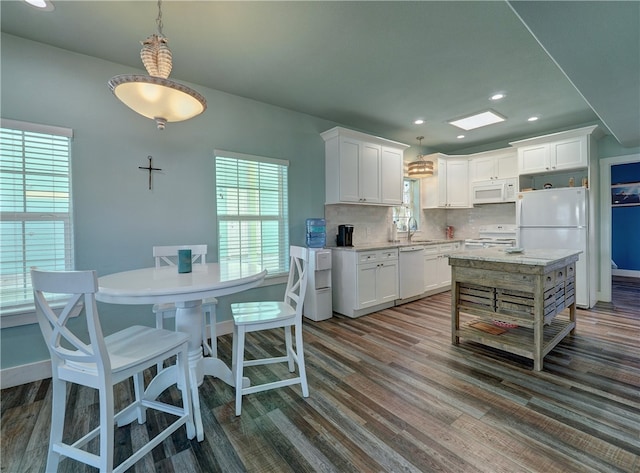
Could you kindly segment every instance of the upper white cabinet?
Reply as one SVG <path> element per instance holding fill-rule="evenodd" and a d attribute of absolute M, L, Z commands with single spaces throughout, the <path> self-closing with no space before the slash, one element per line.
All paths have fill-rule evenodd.
<path fill-rule="evenodd" d="M 326 204 L 345 203 L 394 206 L 402 204 L 403 174 L 403 153 L 408 145 L 350 130 L 340 127 L 335 127 L 321 134 L 325 142 L 325 200 Z"/>
<path fill-rule="evenodd" d="M 423 158 L 434 162 L 434 176 L 421 179 L 421 204 L 422 208 L 464 208 L 469 207 L 469 162 L 468 158 L 450 157 L 440 153 L 436 153 Z"/>
<path fill-rule="evenodd" d="M 598 127 L 592 126 L 564 132 L 509 143 L 517 148 L 518 162 L 518 170 L 520 175 L 529 174 L 537 174 L 579 169 L 589 167 L 590 155 L 590 136 Z"/>
<path fill-rule="evenodd" d="M 380 177 L 381 205 L 397 206 L 402 204 L 403 180 L 403 149 L 390 147 L 386 146 L 382 146 L 380 168 L 381 173 Z M 402 171 L 397 172 L 398 168 Z"/>
<path fill-rule="evenodd" d="M 508 148 L 479 153 L 470 156 L 469 167 L 470 182 L 486 181 L 513 178 L 518 176 L 518 161 L 516 149 Z"/>

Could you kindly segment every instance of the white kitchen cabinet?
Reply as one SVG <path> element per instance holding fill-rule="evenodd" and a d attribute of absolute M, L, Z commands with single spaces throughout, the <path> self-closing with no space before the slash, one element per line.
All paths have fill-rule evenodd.
<path fill-rule="evenodd" d="M 488 152 L 478 153 L 470 156 L 469 166 L 470 168 L 469 173 L 471 182 L 487 181 L 518 177 L 518 161 L 516 149 L 502 149 Z"/>
<path fill-rule="evenodd" d="M 381 185 L 380 190 L 381 195 L 380 199 L 382 205 L 397 206 L 402 205 L 403 177 L 403 149 L 382 146 L 381 150 L 380 173 L 380 181 Z M 397 172 L 398 169 L 402 169 L 400 173 Z"/>
<path fill-rule="evenodd" d="M 469 193 L 469 162 L 468 158 L 459 158 L 449 157 L 439 153 L 434 155 L 430 155 L 424 158 L 434 162 L 434 176 L 421 179 L 421 205 L 423 209 L 432 208 L 466 208 L 470 206 Z"/>
<path fill-rule="evenodd" d="M 518 158 L 518 170 L 520 175 L 549 173 L 577 169 L 585 169 L 589 167 L 590 155 L 590 141 L 589 136 L 599 127 L 593 126 L 583 128 L 510 143 L 513 146 L 517 148 Z"/>
<path fill-rule="evenodd" d="M 403 174 L 403 151 L 409 146 L 340 127 L 335 127 L 321 134 L 325 142 L 325 200 L 326 204 L 345 203 L 394 206 L 402 204 Z"/>
<path fill-rule="evenodd" d="M 332 265 L 333 311 L 351 317 L 356 317 L 394 306 L 395 300 L 399 298 L 398 273 L 398 249 L 394 248 L 382 250 L 360 251 L 335 249 L 332 253 Z"/>
<path fill-rule="evenodd" d="M 462 250 L 462 242 L 453 242 L 449 243 L 436 245 L 430 245 L 425 247 L 425 262 L 424 266 L 425 284 L 425 292 L 429 295 L 448 290 L 451 283 L 451 270 L 447 260 L 450 254 Z"/>
<path fill-rule="evenodd" d="M 439 286 L 439 281 L 440 279 L 437 273 L 438 261 L 440 259 L 439 250 L 437 245 L 433 245 L 425 247 L 424 268 L 425 292 L 434 292 Z"/>

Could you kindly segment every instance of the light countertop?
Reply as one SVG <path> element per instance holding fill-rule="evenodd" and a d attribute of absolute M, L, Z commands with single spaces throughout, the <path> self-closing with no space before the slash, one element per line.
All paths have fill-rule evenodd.
<path fill-rule="evenodd" d="M 451 239 L 415 240 L 411 242 L 407 242 L 405 238 L 404 240 L 393 242 L 373 242 L 364 244 L 360 244 L 349 247 L 339 247 L 337 246 L 327 247 L 327 249 L 342 251 L 364 251 L 381 250 L 411 246 L 429 246 L 433 245 L 455 243 L 457 242 L 464 243 L 464 239 Z"/>
<path fill-rule="evenodd" d="M 479 248 L 481 249 L 467 250 L 450 255 L 450 260 L 465 260 L 500 263 L 510 263 L 523 265 L 540 266 L 547 266 L 555 263 L 556 261 L 565 259 L 575 255 L 579 255 L 582 251 L 567 249 L 526 249 L 521 252 L 513 253 L 507 253 L 504 248 Z"/>

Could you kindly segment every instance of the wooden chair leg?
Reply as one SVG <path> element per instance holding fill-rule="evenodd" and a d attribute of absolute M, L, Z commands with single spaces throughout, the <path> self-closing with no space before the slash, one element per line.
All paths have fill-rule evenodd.
<path fill-rule="evenodd" d="M 60 454 L 53 450 L 53 446 L 62 442 L 66 402 L 67 382 L 54 378 L 52 381 L 52 421 L 50 433 L 46 471 L 57 471 L 60 460 Z"/>
<path fill-rule="evenodd" d="M 196 434 L 195 421 L 196 414 L 198 415 L 198 419 L 201 423 L 198 389 L 195 381 L 195 377 L 189 375 L 188 357 L 182 353 L 178 353 L 176 362 L 179 380 L 178 385 L 181 391 L 183 406 L 184 409 L 187 414 L 191 414 L 191 421 L 186 422 L 187 438 L 190 440 L 194 438 Z M 192 397 L 193 394 L 198 400 L 198 411 L 194 414 L 194 403 Z M 204 439 L 198 439 L 198 441 L 202 441 Z"/>
<path fill-rule="evenodd" d="M 236 416 L 241 415 L 242 399 L 242 394 L 243 387 L 242 383 L 244 363 L 244 355 L 245 333 L 244 328 L 234 325 L 232 356 L 232 368 L 235 379 L 234 381 L 235 387 L 235 412 Z"/>
<path fill-rule="evenodd" d="M 138 372 L 133 376 L 134 390 L 135 399 L 138 422 L 143 425 L 146 421 L 146 410 L 142 404 L 142 402 L 144 395 L 144 381 L 142 372 Z"/>
<path fill-rule="evenodd" d="M 203 335 L 202 340 L 204 356 L 208 356 L 217 357 L 217 340 L 216 323 L 217 319 L 216 314 L 216 305 L 207 306 L 207 310 L 204 312 L 203 317 L 202 333 Z M 210 332 L 210 340 L 207 336 L 207 318 L 209 322 Z"/>
<path fill-rule="evenodd" d="M 102 385 L 99 389 L 100 415 L 99 440 L 99 472 L 109 472 L 113 470 L 114 444 L 114 402 L 113 387 Z"/>
<path fill-rule="evenodd" d="M 285 326 L 284 329 L 286 354 L 288 359 L 288 367 L 290 372 L 295 372 L 295 360 L 293 354 L 294 347 L 293 349 L 292 339 L 291 326 Z"/>
<path fill-rule="evenodd" d="M 209 313 L 210 329 L 210 345 L 213 357 L 217 357 L 217 332 L 216 325 L 217 321 L 216 306 L 212 306 Z"/>
<path fill-rule="evenodd" d="M 164 312 L 160 311 L 159 310 L 156 314 L 156 328 L 160 329 L 164 328 Z M 164 367 L 163 362 L 161 362 L 157 364 L 157 374 L 158 374 L 162 371 Z"/>
<path fill-rule="evenodd" d="M 296 327 L 295 333 L 296 341 L 296 352 L 298 364 L 299 374 L 300 378 L 303 397 L 309 397 L 309 391 L 306 374 L 306 368 L 305 364 L 303 343 L 302 330 Z"/>

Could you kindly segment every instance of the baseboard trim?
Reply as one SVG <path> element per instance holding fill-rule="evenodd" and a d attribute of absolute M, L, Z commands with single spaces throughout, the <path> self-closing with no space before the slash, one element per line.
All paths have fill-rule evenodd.
<path fill-rule="evenodd" d="M 632 270 L 616 269 L 612 269 L 611 272 L 612 276 L 619 276 L 635 278 L 640 278 L 640 271 Z"/>
<path fill-rule="evenodd" d="M 0 389 L 8 388 L 28 383 L 37 381 L 51 377 L 51 361 L 49 359 L 32 363 L 21 365 L 0 370 Z"/>
<path fill-rule="evenodd" d="M 49 359 L 31 363 L 7 368 L 0 370 L 0 389 L 4 389 L 20 385 L 45 379 L 51 377 L 51 361 Z M 216 323 L 217 336 L 233 333 L 233 321 L 229 320 Z M 210 330 L 207 326 L 207 333 L 210 334 Z"/>

